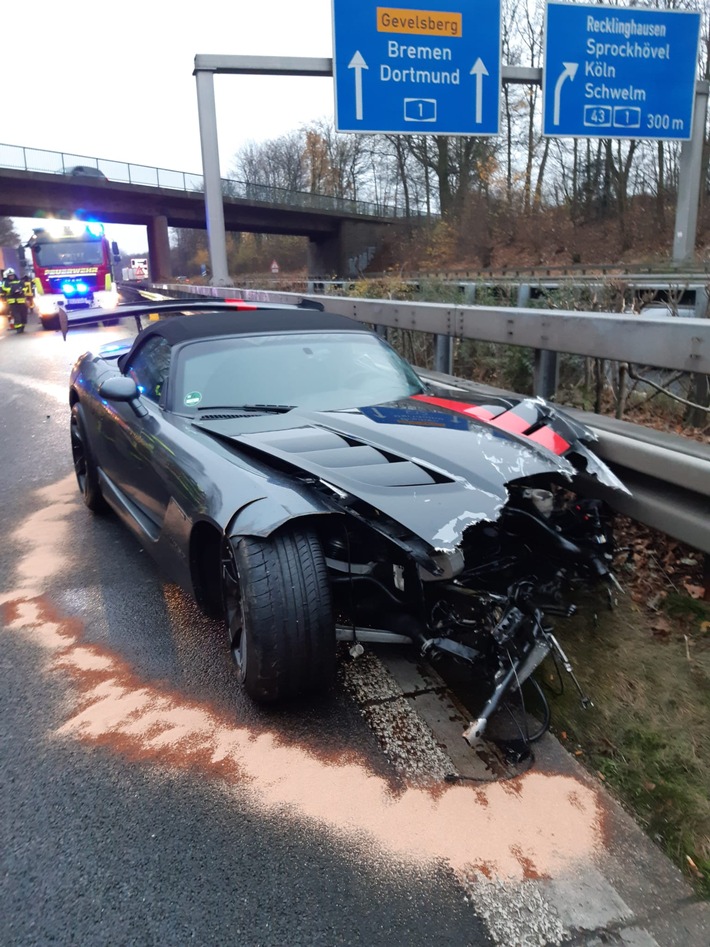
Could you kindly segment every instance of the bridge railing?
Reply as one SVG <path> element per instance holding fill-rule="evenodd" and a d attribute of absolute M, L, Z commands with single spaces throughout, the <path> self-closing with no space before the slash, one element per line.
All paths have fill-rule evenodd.
<path fill-rule="evenodd" d="M 0 143 L 0 167 L 24 171 L 67 175 L 76 167 L 95 168 L 105 176 L 109 181 L 193 192 L 204 192 L 203 175 L 106 159 Z M 312 210 L 330 211 L 358 216 L 397 218 L 407 216 L 428 216 L 424 208 L 409 208 L 409 213 L 397 205 L 343 198 L 240 181 L 232 178 L 222 178 L 222 189 L 225 197 L 255 201 L 281 206 L 292 206 Z"/>

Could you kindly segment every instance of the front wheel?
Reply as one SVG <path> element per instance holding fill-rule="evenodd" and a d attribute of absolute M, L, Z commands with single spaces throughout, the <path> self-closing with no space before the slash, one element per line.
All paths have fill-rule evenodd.
<path fill-rule="evenodd" d="M 98 472 L 86 433 L 86 426 L 83 407 L 78 402 L 72 407 L 70 425 L 72 455 L 77 482 L 87 508 L 96 513 L 104 513 L 108 508 L 100 489 Z"/>
<path fill-rule="evenodd" d="M 321 690 L 331 684 L 334 674 L 336 643 L 326 565 L 319 539 L 310 529 L 292 526 L 265 540 L 251 537 L 234 540 L 224 539 L 222 558 L 222 589 L 226 626 L 239 680 L 250 697 L 258 702 L 267 703 Z"/>

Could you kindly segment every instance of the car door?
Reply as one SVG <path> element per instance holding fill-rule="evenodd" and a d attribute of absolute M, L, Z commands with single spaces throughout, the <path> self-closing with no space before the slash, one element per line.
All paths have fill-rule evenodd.
<path fill-rule="evenodd" d="M 108 408 L 113 415 L 111 450 L 105 454 L 103 462 L 105 472 L 114 483 L 154 526 L 156 533 L 161 529 L 170 497 L 168 471 L 173 455 L 169 442 L 170 436 L 161 405 L 171 362 L 171 346 L 162 337 L 149 337 L 131 357 L 131 361 L 124 369 L 124 373 L 135 381 L 148 414 L 139 418 L 129 404 L 113 403 Z"/>

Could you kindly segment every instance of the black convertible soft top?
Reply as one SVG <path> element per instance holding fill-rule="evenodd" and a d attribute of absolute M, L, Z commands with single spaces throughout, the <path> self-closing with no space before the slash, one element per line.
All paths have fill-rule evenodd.
<path fill-rule="evenodd" d="M 119 358 L 118 365 L 121 370 L 130 362 L 135 352 L 148 337 L 162 337 L 172 346 L 187 341 L 214 337 L 261 333 L 275 333 L 310 331 L 369 331 L 365 325 L 347 317 L 315 310 L 290 308 L 281 310 L 263 310 L 219 311 L 167 318 L 151 324 L 138 333 L 130 350 Z"/>

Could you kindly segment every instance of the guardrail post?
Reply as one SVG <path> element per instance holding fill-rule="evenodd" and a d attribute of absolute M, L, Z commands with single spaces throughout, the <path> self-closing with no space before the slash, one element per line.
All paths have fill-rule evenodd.
<path fill-rule="evenodd" d="M 476 283 L 463 283 L 463 300 L 465 305 L 472 305 L 475 303 L 476 293 Z"/>
<path fill-rule="evenodd" d="M 453 350 L 453 336 L 438 334 L 435 337 L 435 348 L 434 367 L 435 371 L 445 374 L 452 374 Z"/>
<path fill-rule="evenodd" d="M 533 360 L 533 394 L 549 399 L 554 398 L 556 392 L 558 380 L 558 352 L 535 348 Z M 530 285 L 522 283 L 518 286 L 517 303 L 517 308 L 528 308 L 530 300 Z"/>
<path fill-rule="evenodd" d="M 690 398 L 698 407 L 689 407 L 686 414 L 686 422 L 698 427 L 704 425 L 710 415 L 701 408 L 710 406 L 710 376 L 702 373 L 693 373 L 691 377 Z M 695 299 L 694 314 L 696 318 L 707 319 L 710 315 L 708 308 L 708 289 L 704 286 L 697 286 L 695 292 Z"/>

